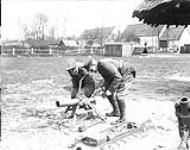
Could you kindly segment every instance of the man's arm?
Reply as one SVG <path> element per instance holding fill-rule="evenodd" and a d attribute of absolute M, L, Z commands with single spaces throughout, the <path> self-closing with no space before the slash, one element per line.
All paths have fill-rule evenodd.
<path fill-rule="evenodd" d="M 76 96 L 78 92 L 78 87 L 79 85 L 78 84 L 79 82 L 76 77 L 72 77 L 71 81 L 72 81 L 71 95 L 71 99 L 77 98 L 76 97 Z"/>

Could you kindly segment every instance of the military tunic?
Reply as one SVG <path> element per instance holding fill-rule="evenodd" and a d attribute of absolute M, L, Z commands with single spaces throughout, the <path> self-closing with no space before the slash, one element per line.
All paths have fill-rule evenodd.
<path fill-rule="evenodd" d="M 125 84 L 131 82 L 135 76 L 135 69 L 131 66 L 125 62 L 121 61 L 123 60 L 109 59 L 106 59 L 98 61 L 97 66 L 97 68 L 99 72 L 102 76 L 103 77 L 105 82 L 104 81 L 105 90 L 108 90 L 113 93 L 113 92 L 120 91 L 124 90 L 125 86 Z"/>
<path fill-rule="evenodd" d="M 92 77 L 88 74 L 88 72 L 85 68 L 79 67 L 75 67 L 68 70 L 68 71 L 71 77 L 72 84 L 71 95 L 71 99 L 77 98 L 76 97 L 76 96 L 80 89 L 80 87 L 83 91 L 85 96 L 89 98 L 94 93 L 95 89 L 95 82 Z M 79 84 L 82 79 L 82 81 L 81 88 L 80 85 L 81 84 Z"/>

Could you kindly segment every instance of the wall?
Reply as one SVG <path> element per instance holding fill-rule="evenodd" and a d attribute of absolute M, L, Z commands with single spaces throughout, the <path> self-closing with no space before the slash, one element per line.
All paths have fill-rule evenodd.
<path fill-rule="evenodd" d="M 173 49 L 178 49 L 176 48 L 180 49 L 180 47 L 185 45 L 186 44 L 190 44 L 190 34 L 186 31 L 188 30 L 184 30 L 179 40 L 172 40 L 168 41 L 168 48 Z"/>
<path fill-rule="evenodd" d="M 111 43 L 113 44 L 108 44 L 105 46 L 105 50 L 104 54 L 107 56 L 111 56 L 122 57 L 127 57 L 132 55 L 134 49 L 134 45 L 131 43 L 114 43 L 116 44 Z"/>
<path fill-rule="evenodd" d="M 122 57 L 127 57 L 132 55 L 134 48 L 133 44 L 131 43 L 123 43 L 122 48 Z"/>
<path fill-rule="evenodd" d="M 186 44 L 190 44 L 190 34 L 188 33 L 186 29 L 185 29 L 181 36 L 181 38 L 179 40 L 179 45 L 180 47 L 185 45 Z"/>
<path fill-rule="evenodd" d="M 169 40 L 168 43 L 168 48 L 171 49 L 176 50 L 180 48 L 179 45 L 179 40 Z"/>
<path fill-rule="evenodd" d="M 107 44 L 109 45 L 105 45 L 105 55 L 108 56 L 114 56 L 121 57 L 122 55 L 122 44 L 109 44 L 111 45 Z"/>

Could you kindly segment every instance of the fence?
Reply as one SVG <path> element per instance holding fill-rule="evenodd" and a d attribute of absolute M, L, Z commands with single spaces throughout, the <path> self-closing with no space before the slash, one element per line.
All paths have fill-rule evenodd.
<path fill-rule="evenodd" d="M 39 49 L 19 49 L 11 48 L 13 49 L 1 50 L 1 55 L 8 56 L 61 56 L 78 55 L 88 55 L 90 54 L 103 55 L 103 50 L 101 49 L 84 49 L 68 50 L 61 50 L 47 49 L 43 50 Z"/>

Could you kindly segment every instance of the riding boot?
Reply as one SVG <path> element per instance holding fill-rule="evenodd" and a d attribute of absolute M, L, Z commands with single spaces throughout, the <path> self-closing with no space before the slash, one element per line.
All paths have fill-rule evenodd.
<path fill-rule="evenodd" d="M 120 113 L 118 103 L 116 99 L 115 99 L 113 95 L 110 95 L 106 97 L 108 98 L 108 99 L 113 108 L 113 111 L 110 113 L 106 113 L 106 116 L 111 117 L 120 117 Z"/>
<path fill-rule="evenodd" d="M 126 111 L 125 107 L 126 109 L 125 102 L 124 100 L 118 100 L 119 110 L 120 108 L 120 115 L 121 113 L 120 117 L 116 122 L 116 124 L 119 123 L 125 122 L 126 120 L 126 114 L 125 109 Z"/>

